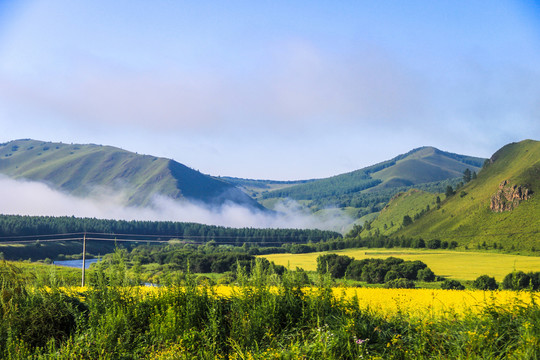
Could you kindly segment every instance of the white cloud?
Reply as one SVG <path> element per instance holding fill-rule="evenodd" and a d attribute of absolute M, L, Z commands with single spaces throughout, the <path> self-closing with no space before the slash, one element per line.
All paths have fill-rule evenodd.
<path fill-rule="evenodd" d="M 102 188 L 91 191 L 91 197 L 83 198 L 75 197 L 55 190 L 42 183 L 26 181 L 20 181 L 0 176 L 0 213 L 39 216 L 63 216 L 92 217 L 104 219 L 166 221 L 192 222 L 229 227 L 282 228 L 316 228 L 324 230 L 336 230 L 343 229 L 353 220 L 345 216 L 335 216 L 324 219 L 319 218 L 304 211 L 293 202 L 285 203 L 278 206 L 278 213 L 267 213 L 229 203 L 220 207 L 210 208 L 203 205 L 185 201 L 181 202 L 160 196 L 156 196 L 151 207 L 142 208 L 125 206 L 122 194 L 117 191 L 111 192 Z"/>

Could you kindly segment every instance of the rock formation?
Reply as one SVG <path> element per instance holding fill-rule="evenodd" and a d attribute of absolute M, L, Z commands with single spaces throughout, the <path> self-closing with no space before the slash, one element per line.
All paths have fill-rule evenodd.
<path fill-rule="evenodd" d="M 532 191 L 526 187 L 521 185 L 510 185 L 507 179 L 499 185 L 499 189 L 496 194 L 491 197 L 490 209 L 495 212 L 499 212 L 510 211 L 517 207 L 521 201 L 528 200 L 532 194 Z"/>

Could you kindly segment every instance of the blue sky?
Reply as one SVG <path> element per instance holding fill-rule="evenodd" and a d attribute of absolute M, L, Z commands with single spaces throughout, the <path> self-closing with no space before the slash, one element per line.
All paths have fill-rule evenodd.
<path fill-rule="evenodd" d="M 509 142 L 530 138 L 540 140 L 540 9 L 533 1 L 324 1 L 232 1 L 222 2 L 184 1 L 7 1 L 0 1 L 0 141 L 27 138 L 67 142 L 108 144 L 143 153 L 169 157 L 211 175 L 288 180 L 324 177 L 350 171 L 382 161 L 420 146 L 431 145 L 447 151 L 487 157 Z"/>

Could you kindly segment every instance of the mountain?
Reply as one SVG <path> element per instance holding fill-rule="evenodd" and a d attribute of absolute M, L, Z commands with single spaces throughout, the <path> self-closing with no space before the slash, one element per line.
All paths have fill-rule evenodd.
<path fill-rule="evenodd" d="M 115 191 L 121 190 L 127 198 L 127 204 L 135 206 L 143 206 L 151 204 L 152 198 L 157 194 L 177 200 L 182 199 L 194 200 L 210 205 L 220 205 L 227 201 L 242 205 L 246 205 L 262 209 L 259 204 L 233 185 L 219 179 L 203 174 L 173 160 L 146 155 L 141 155 L 113 147 L 90 144 L 84 145 L 56 143 L 25 139 L 0 144 L 0 173 L 12 178 L 43 182 L 56 189 L 78 196 L 85 196 L 96 189 L 107 189 Z"/>
<path fill-rule="evenodd" d="M 283 186 L 279 189 L 261 192 L 260 201 L 264 204 L 279 198 L 287 198 L 302 201 L 315 211 L 329 207 L 356 208 L 359 216 L 381 210 L 396 193 L 410 189 L 414 187 L 427 191 L 440 192 L 448 185 L 457 185 L 461 180 L 464 171 L 468 169 L 472 172 L 478 172 L 486 159 L 445 152 L 432 147 L 421 147 L 384 162 L 351 172 L 331 177 L 288 186 Z"/>
<path fill-rule="evenodd" d="M 540 196 L 540 141 L 525 140 L 518 143 L 511 143 L 498 150 L 489 160 L 479 173 L 477 177 L 458 189 L 455 194 L 443 200 L 438 208 L 432 205 L 429 210 L 409 225 L 394 233 L 394 236 L 421 238 L 425 240 L 436 239 L 458 242 L 462 247 L 489 249 L 502 247 L 507 250 L 522 250 L 535 252 L 540 250 Z M 423 206 L 430 204 L 434 200 L 430 199 Z M 411 211 L 410 216 L 414 215 Z"/>

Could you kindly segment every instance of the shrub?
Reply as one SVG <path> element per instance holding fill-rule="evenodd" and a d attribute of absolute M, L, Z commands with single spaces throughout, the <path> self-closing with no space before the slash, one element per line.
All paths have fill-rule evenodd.
<path fill-rule="evenodd" d="M 399 279 L 395 279 L 388 282 L 383 286 L 386 288 L 394 288 L 407 289 L 411 289 L 415 288 L 415 286 L 414 282 L 408 279 L 404 278 L 397 278 Z"/>
<path fill-rule="evenodd" d="M 465 288 L 459 281 L 455 280 L 451 280 L 447 279 L 446 281 L 445 279 L 441 285 L 441 289 L 448 290 L 464 290 Z"/>
<path fill-rule="evenodd" d="M 529 274 L 526 274 L 522 271 L 515 271 L 505 276 L 503 280 L 502 285 L 503 289 L 512 290 L 521 290 L 529 288 L 531 284 L 531 278 Z"/>
<path fill-rule="evenodd" d="M 430 249 L 436 249 L 441 248 L 441 240 L 437 239 L 432 239 L 434 240 L 428 240 L 427 243 L 427 247 Z"/>
<path fill-rule="evenodd" d="M 487 275 L 483 275 L 481 276 L 480 276 L 474 281 L 472 285 L 475 289 L 484 290 L 494 290 L 498 289 L 498 284 L 495 279 L 494 277 L 491 277 Z"/>
<path fill-rule="evenodd" d="M 362 273 L 361 280 L 365 281 L 368 283 L 384 283 L 385 277 L 389 269 L 389 267 L 384 264 L 382 260 L 378 259 L 372 259 L 372 261 L 367 264 L 363 267 Z"/>
<path fill-rule="evenodd" d="M 530 276 L 530 284 L 533 290 L 540 290 L 540 272 L 531 272 L 527 274 Z"/>
<path fill-rule="evenodd" d="M 428 267 L 426 267 L 426 268 L 418 270 L 417 275 L 417 279 L 421 281 L 430 282 L 434 281 L 436 277 L 436 276 L 432 270 Z"/>
<path fill-rule="evenodd" d="M 427 265 L 421 261 L 417 260 L 415 261 L 409 261 L 405 262 L 399 266 L 397 270 L 403 276 L 400 276 L 411 280 L 415 280 L 417 279 L 418 271 L 427 267 Z"/>
<path fill-rule="evenodd" d="M 362 271 L 364 264 L 364 263 L 358 260 L 353 260 L 349 265 L 347 269 L 347 276 L 349 279 L 356 280 L 361 280 Z"/>
<path fill-rule="evenodd" d="M 323 274 L 329 271 L 333 278 L 343 278 L 349 265 L 353 260 L 353 259 L 347 256 L 340 256 L 336 254 L 318 255 L 317 262 L 317 272 Z"/>
<path fill-rule="evenodd" d="M 384 282 L 387 283 L 393 280 L 399 279 L 400 278 L 400 274 L 396 271 L 395 270 L 391 270 L 387 272 L 384 279 Z"/>

